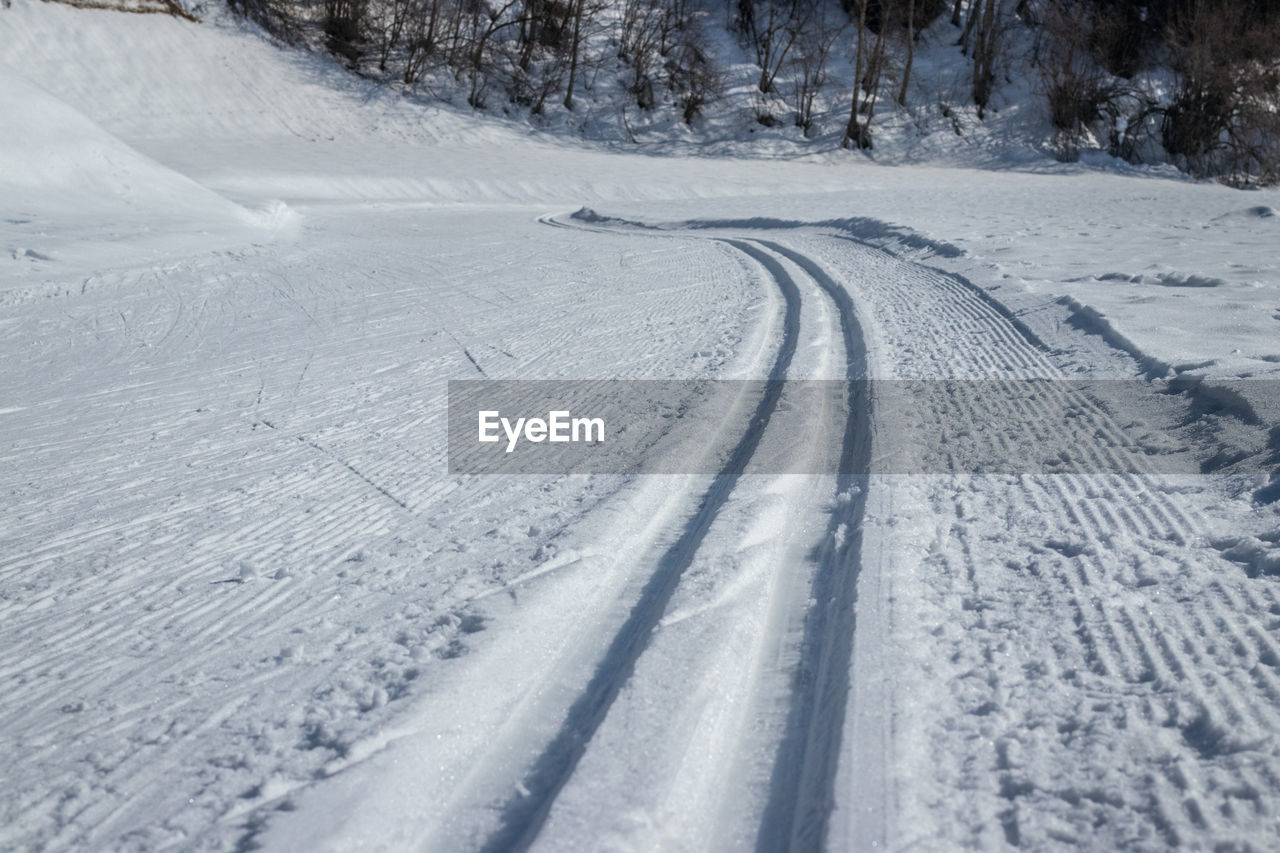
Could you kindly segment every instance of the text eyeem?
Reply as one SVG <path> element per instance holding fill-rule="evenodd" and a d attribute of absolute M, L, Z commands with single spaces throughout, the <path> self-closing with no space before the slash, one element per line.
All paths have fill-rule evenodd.
<path fill-rule="evenodd" d="M 495 410 L 480 410 L 478 414 L 478 441 L 484 443 L 495 443 L 501 440 L 499 429 L 505 434 L 507 442 L 506 453 L 513 451 L 521 437 L 530 442 L 604 442 L 605 426 L 603 418 L 574 418 L 569 411 L 558 410 L 549 412 L 547 418 L 518 418 L 513 422 Z"/>

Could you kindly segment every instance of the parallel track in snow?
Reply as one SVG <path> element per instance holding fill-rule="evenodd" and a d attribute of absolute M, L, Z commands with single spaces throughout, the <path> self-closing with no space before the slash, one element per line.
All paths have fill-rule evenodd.
<path fill-rule="evenodd" d="M 804 623 L 800 660 L 783 739 L 774 762 L 769 795 L 756 845 L 758 851 L 821 849 L 827 832 L 827 819 L 834 805 L 834 783 L 850 682 L 857 586 L 860 570 L 861 526 L 868 484 L 860 472 L 869 470 L 872 404 L 863 381 L 851 385 L 850 407 L 841 444 L 837 493 L 851 496 L 829 518 L 810 595 L 813 604 Z M 776 242 L 760 240 L 758 244 L 796 264 L 819 286 L 837 308 L 846 360 L 846 379 L 865 380 L 867 360 L 865 337 L 849 293 L 813 260 Z"/>
<path fill-rule="evenodd" d="M 524 850 L 535 840 L 558 794 L 573 773 L 590 740 L 631 675 L 659 623 L 685 570 L 690 566 L 707 533 L 749 464 L 777 407 L 799 338 L 801 296 L 795 282 L 774 256 L 747 241 L 725 239 L 726 243 L 759 263 L 766 270 L 786 300 L 781 341 L 762 396 L 744 432 L 726 462 L 700 500 L 697 511 L 686 523 L 679 537 L 661 557 L 630 614 L 608 646 L 592 678 L 571 707 L 563 725 L 522 779 L 518 792 L 502 809 L 501 828 L 484 843 L 484 851 Z"/>
<path fill-rule="evenodd" d="M 792 686 L 774 755 L 763 762 L 771 767 L 755 845 L 760 850 L 816 850 L 822 848 L 833 803 L 835 778 L 850 678 L 861 520 L 866 496 L 865 472 L 870 458 L 871 403 L 864 383 L 852 383 L 841 435 L 836 493 L 844 497 L 833 506 L 820 541 L 809 586 L 800 598 L 804 611 L 789 616 L 801 626 L 796 640 L 799 658 L 788 680 Z M 572 706 L 562 727 L 517 784 L 517 793 L 502 806 L 500 828 L 482 844 L 485 851 L 525 850 L 536 840 L 554 804 L 634 670 L 713 521 L 737 485 L 777 406 L 780 386 L 772 382 L 723 470 L 716 476 L 678 538 L 662 556 L 627 619 L 610 642 L 591 679 Z M 785 379 L 800 336 L 800 292 L 782 259 L 809 278 L 835 309 L 847 380 L 865 379 L 867 358 L 864 335 L 849 293 L 812 259 L 775 241 L 717 236 L 719 240 L 760 264 L 784 296 L 786 308 L 782 339 L 769 379 Z M 570 225 L 549 217 L 541 221 L 552 226 L 612 230 L 608 227 Z"/>

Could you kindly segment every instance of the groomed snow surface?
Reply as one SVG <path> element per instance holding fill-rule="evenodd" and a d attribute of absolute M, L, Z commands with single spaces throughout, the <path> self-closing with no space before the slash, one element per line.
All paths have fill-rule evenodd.
<path fill-rule="evenodd" d="M 307 54 L 279 50 L 245 27 L 16 1 L 0 15 L 0 849 L 856 850 L 1270 850 L 1280 846 L 1280 522 L 1276 385 L 1280 368 L 1280 195 L 1050 163 L 999 170 L 875 166 L 842 151 L 789 160 L 643 155 L 595 147 L 396 97 Z M 944 442 L 920 447 L 936 475 L 842 475 L 450 477 L 445 460 L 447 379 L 768 378 L 1189 378 L 1144 421 L 1077 394 L 1053 402 L 1080 414 L 1095 472 L 992 475 L 968 470 Z M 936 436 L 965 430 L 964 405 L 939 383 L 907 418 L 852 404 L 840 430 L 782 398 L 745 401 L 737 447 L 874 460 L 887 430 Z M 1110 460 L 1138 445 L 1149 457 L 1150 473 L 1111 473 Z M 1213 475 L 1161 474 L 1166 455 L 1199 459 Z M 987 441 L 1034 457 L 1038 445 L 996 433 Z M 1034 399 L 1010 421 L 1034 424 Z"/>

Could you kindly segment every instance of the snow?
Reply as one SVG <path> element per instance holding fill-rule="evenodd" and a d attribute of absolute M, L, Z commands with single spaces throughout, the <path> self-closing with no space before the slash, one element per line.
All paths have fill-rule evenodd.
<path fill-rule="evenodd" d="M 1275 467 L 1280 316 L 1279 191 L 1242 192 L 1147 172 L 1002 154 L 975 168 L 967 140 L 894 168 L 835 150 L 763 160 L 747 138 L 668 156 L 564 138 L 398 96 L 347 75 L 322 57 L 281 50 L 233 21 L 193 22 L 16 0 L 0 16 L 0 495 L 0 752 L 0 846 L 26 848 L 498 849 L 516 839 L 540 849 L 716 849 L 755 844 L 842 849 L 1270 847 L 1276 845 L 1280 503 L 1259 500 Z M 1060 383 L 1053 392 L 1084 414 L 1097 473 L 976 476 L 927 437 L 949 428 L 947 383 L 928 383 L 914 422 L 888 423 L 883 399 L 830 419 L 780 396 L 739 436 L 743 453 L 872 454 L 892 437 L 915 441 L 936 475 L 465 476 L 447 474 L 448 379 L 760 379 L 777 369 L 791 379 L 1196 378 L 1137 424 Z M 1139 438 L 1157 454 L 1246 448 L 1250 458 L 1211 477 L 1118 473 L 1107 466 Z M 991 435 L 1008 454 L 1029 452 L 1018 436 Z"/>
<path fill-rule="evenodd" d="M 56 261 L 91 264 L 117 252 L 119 260 L 137 252 L 141 242 L 152 252 L 166 250 L 176 242 L 189 249 L 211 241 L 186 238 L 193 232 L 240 233 L 270 225 L 266 218 L 245 209 L 138 152 L 81 113 L 6 66 L 0 64 L 0 109 L 13 118 L 0 127 L 0 183 L 8 205 L 5 226 L 8 260 L 38 266 Z M 159 230 L 164 232 L 164 240 L 145 240 Z M 128 239 L 135 244 L 127 249 L 115 244 Z M 61 232 L 61 241 L 50 231 Z"/>

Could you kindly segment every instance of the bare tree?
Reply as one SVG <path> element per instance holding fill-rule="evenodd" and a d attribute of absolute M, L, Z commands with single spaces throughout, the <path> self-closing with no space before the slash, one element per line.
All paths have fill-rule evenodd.
<path fill-rule="evenodd" d="M 723 72 L 711 59 L 708 53 L 704 34 L 697 25 L 690 21 L 683 27 L 679 39 L 668 53 L 668 60 L 665 66 L 668 76 L 668 82 L 682 111 L 682 119 L 689 125 L 701 112 L 703 108 L 722 96 L 725 83 Z"/>
<path fill-rule="evenodd" d="M 485 92 L 491 68 L 489 61 L 492 44 L 497 34 L 509 28 L 521 26 L 525 23 L 524 17 L 516 13 L 522 8 L 522 0 L 508 0 L 500 5 L 489 6 L 486 1 L 481 3 L 484 14 L 475 16 L 467 55 L 468 59 L 467 72 L 469 83 L 468 103 L 474 108 L 484 108 L 486 100 Z"/>
<path fill-rule="evenodd" d="M 661 36 L 659 21 L 661 10 L 656 0 L 626 0 L 619 23 L 619 57 L 629 65 L 631 70 L 631 82 L 628 88 L 642 109 L 652 109 L 656 104 L 656 99 L 653 71 L 658 55 Z"/>
<path fill-rule="evenodd" d="M 569 42 L 569 70 L 564 105 L 569 110 L 574 109 L 574 97 L 578 81 L 582 74 L 583 67 L 598 69 L 601 57 L 584 55 L 584 43 L 589 36 L 599 32 L 598 17 L 611 5 L 609 0 L 573 0 L 570 5 L 572 12 L 572 19 L 568 27 L 571 34 Z"/>
<path fill-rule="evenodd" d="M 1164 147 L 1180 167 L 1199 175 L 1216 175 L 1233 184 L 1272 183 L 1280 181 L 1280 11 L 1258 10 L 1244 0 L 1210 3 L 1192 0 L 1167 34 L 1173 48 L 1173 66 L 1179 81 L 1172 103 L 1166 109 L 1161 128 Z"/>
<path fill-rule="evenodd" d="M 411 85 L 417 81 L 425 69 L 427 61 L 434 55 L 437 49 L 437 34 L 442 15 L 441 0 L 411 0 L 408 11 L 406 24 L 404 70 L 401 78 L 406 85 Z"/>
<path fill-rule="evenodd" d="M 855 82 L 851 101 L 850 116 L 842 142 L 842 147 L 855 147 L 869 150 L 872 146 L 871 128 L 886 61 L 886 21 L 892 17 L 893 7 L 891 1 L 878 4 L 875 8 L 878 26 L 873 39 L 869 36 L 868 18 L 869 0 L 861 0 L 858 6 L 858 28 L 855 55 Z"/>
<path fill-rule="evenodd" d="M 907 52 L 902 76 L 901 85 L 897 100 L 899 105 L 906 106 L 907 96 L 914 59 L 915 42 L 917 37 L 916 26 L 916 0 L 908 0 L 905 25 L 906 29 L 906 48 Z"/>
<path fill-rule="evenodd" d="M 572 16 L 570 50 L 570 65 L 568 73 L 568 82 L 565 97 L 563 102 L 565 109 L 572 110 L 574 105 L 573 100 L 575 86 L 578 70 L 584 14 L 586 7 L 585 0 L 575 0 L 572 4 Z"/>
<path fill-rule="evenodd" d="M 827 67 L 830 54 L 836 42 L 845 31 L 846 26 L 829 23 L 824 8 L 817 7 L 815 13 L 801 30 L 797 39 L 791 64 L 793 105 L 795 109 L 795 124 L 802 129 L 806 137 L 812 133 L 815 101 L 827 81 Z"/>
<path fill-rule="evenodd" d="M 1038 34 L 1035 53 L 1041 84 L 1048 104 L 1051 122 L 1056 129 L 1057 156 L 1062 161 L 1078 160 L 1079 148 L 1093 126 L 1105 119 L 1110 119 L 1110 148 L 1121 148 L 1120 136 L 1134 118 L 1139 126 L 1143 120 L 1138 114 L 1146 109 L 1146 103 L 1126 86 L 1110 79 L 1096 61 L 1093 51 L 1096 44 L 1097 22 L 1096 11 L 1079 2 L 1059 4 L 1046 8 Z"/>
<path fill-rule="evenodd" d="M 974 0 L 975 7 L 970 13 L 970 21 L 965 33 L 973 32 L 972 54 L 973 64 L 972 91 L 973 99 L 978 108 L 978 118 L 982 119 L 994 88 L 996 77 L 996 66 L 1002 50 L 1002 41 L 1006 28 L 1003 0 Z"/>
<path fill-rule="evenodd" d="M 324 30 L 326 37 L 326 45 L 329 51 L 346 59 L 349 65 L 354 68 L 358 65 L 365 52 L 369 5 L 369 0 L 324 0 Z"/>
<path fill-rule="evenodd" d="M 399 46 L 412 14 L 412 0 L 375 0 L 371 8 L 370 14 L 377 41 L 378 67 L 380 71 L 386 72 L 390 56 Z"/>
<path fill-rule="evenodd" d="M 750 16 L 751 26 L 750 37 L 761 72 L 757 85 L 760 91 L 767 94 L 772 90 L 776 78 L 801 32 L 816 12 L 816 0 L 757 0 L 757 7 Z"/>

